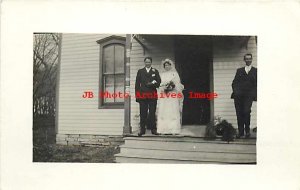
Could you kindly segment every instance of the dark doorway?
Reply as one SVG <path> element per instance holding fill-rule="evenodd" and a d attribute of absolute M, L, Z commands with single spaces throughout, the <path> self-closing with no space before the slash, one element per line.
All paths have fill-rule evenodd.
<path fill-rule="evenodd" d="M 185 88 L 184 92 L 183 90 L 184 97 L 182 119 L 182 125 L 200 125 L 207 124 L 210 120 L 210 101 L 206 99 L 193 99 L 189 98 L 189 92 L 199 92 L 206 93 L 210 92 L 210 68 L 212 61 L 212 38 L 209 36 L 180 35 L 175 37 L 174 43 L 175 47 L 175 53 L 176 67 L 178 71 L 183 84 L 184 84 Z"/>

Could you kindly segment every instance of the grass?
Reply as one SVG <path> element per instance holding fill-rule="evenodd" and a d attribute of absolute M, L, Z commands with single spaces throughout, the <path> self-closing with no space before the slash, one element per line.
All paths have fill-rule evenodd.
<path fill-rule="evenodd" d="M 120 152 L 119 146 L 103 146 L 99 147 L 77 146 L 73 145 L 69 146 L 65 145 L 59 145 L 55 144 L 55 131 L 54 124 L 55 118 L 44 117 L 34 118 L 33 129 L 33 162 L 72 162 L 95 163 L 114 163 L 115 159 L 114 155 Z"/>
<path fill-rule="evenodd" d="M 59 145 L 53 144 L 49 145 L 47 144 L 43 144 L 45 145 L 34 146 L 33 151 L 33 161 L 36 162 L 73 162 L 96 163 L 114 163 L 115 159 L 114 154 L 119 153 L 119 148 L 114 146 L 96 147 L 75 146 Z"/>

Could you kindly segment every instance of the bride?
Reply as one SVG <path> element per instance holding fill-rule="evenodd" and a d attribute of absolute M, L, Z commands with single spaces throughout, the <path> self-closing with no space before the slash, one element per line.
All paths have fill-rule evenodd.
<path fill-rule="evenodd" d="M 184 87 L 181 83 L 179 76 L 175 68 L 172 60 L 168 58 L 162 61 L 162 66 L 165 71 L 160 74 L 161 82 L 158 93 L 160 97 L 158 100 L 157 126 L 157 132 L 161 134 L 179 134 L 181 131 L 181 116 L 183 100 L 183 96 L 182 91 Z"/>

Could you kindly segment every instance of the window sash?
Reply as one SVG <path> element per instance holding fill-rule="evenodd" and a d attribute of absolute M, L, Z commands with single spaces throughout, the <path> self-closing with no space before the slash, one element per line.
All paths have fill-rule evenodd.
<path fill-rule="evenodd" d="M 108 41 L 104 43 L 99 43 L 100 45 L 100 84 L 99 91 L 103 92 L 108 91 L 106 81 L 107 83 L 107 79 L 109 76 L 113 80 L 113 84 L 109 87 L 111 87 L 111 91 L 112 93 L 116 92 L 116 90 L 121 92 L 124 96 L 125 78 L 125 38 L 121 38 L 123 39 L 115 39 Z M 104 97 L 99 97 L 99 108 L 116 108 L 120 109 L 123 108 L 124 104 L 124 98 L 110 98 L 114 100 L 112 101 L 105 101 L 108 99 Z M 105 57 L 104 53 L 104 49 L 113 46 L 113 54 L 111 54 L 113 57 L 113 65 L 112 68 L 114 69 L 109 71 L 111 72 L 106 72 L 105 69 L 106 65 L 104 58 Z M 118 61 L 120 67 L 120 59 L 122 63 L 122 59 L 123 61 L 123 67 L 120 69 L 116 69 L 117 63 L 116 65 L 116 60 Z M 118 58 L 116 59 L 116 56 L 120 56 L 120 54 L 124 55 L 124 57 L 122 58 Z M 120 47 L 122 47 L 123 51 L 121 54 L 120 50 Z M 118 49 L 118 53 L 116 55 L 115 49 Z M 117 48 L 115 47 L 118 46 Z M 122 81 L 121 83 L 119 82 Z"/>
<path fill-rule="evenodd" d="M 105 93 L 106 91 L 112 94 L 114 93 L 118 93 L 119 91 L 116 91 L 116 86 L 117 88 L 116 81 L 117 76 L 121 76 L 123 80 L 122 83 L 123 83 L 122 87 L 122 91 L 120 91 L 124 96 L 124 89 L 125 77 L 125 73 L 121 73 L 117 74 L 103 74 L 102 81 L 103 79 L 102 91 L 101 89 L 102 93 Z M 120 105 L 124 104 L 124 98 L 123 101 L 116 101 L 116 98 L 111 98 L 113 97 L 109 98 L 108 96 L 109 99 L 113 99 L 113 102 L 106 101 L 107 98 L 103 97 L 101 97 L 103 100 L 103 105 L 114 104 L 122 104 Z M 111 91 L 107 90 L 106 79 L 112 76 L 113 82 L 113 86 L 112 84 L 113 90 L 114 91 Z"/>

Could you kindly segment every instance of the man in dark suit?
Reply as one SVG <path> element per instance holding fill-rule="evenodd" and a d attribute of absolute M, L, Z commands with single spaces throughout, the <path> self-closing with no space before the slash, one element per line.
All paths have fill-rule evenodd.
<path fill-rule="evenodd" d="M 157 102 L 157 92 L 156 87 L 157 89 L 160 85 L 161 81 L 158 70 L 155 69 L 151 67 L 152 63 L 152 58 L 147 56 L 144 60 L 145 66 L 144 68 L 138 70 L 136 78 L 135 89 L 136 101 L 139 102 L 140 106 L 140 127 L 141 129 L 138 135 L 141 136 L 145 133 L 146 129 L 145 127 L 147 122 L 148 127 L 151 129 L 151 133 L 155 135 L 157 135 L 155 114 L 156 110 Z"/>
<path fill-rule="evenodd" d="M 252 104 L 252 102 L 257 100 L 257 68 L 251 66 L 252 60 L 252 54 L 245 54 L 244 56 L 244 60 L 247 66 L 237 69 L 235 77 L 232 83 L 232 86 L 233 92 L 231 96 L 234 100 L 234 103 L 236 111 L 238 126 L 238 131 L 237 138 L 240 138 L 246 135 L 245 137 L 248 138 L 250 137 L 250 120 L 251 116 L 250 116 Z"/>

